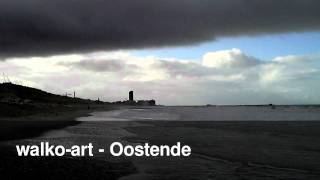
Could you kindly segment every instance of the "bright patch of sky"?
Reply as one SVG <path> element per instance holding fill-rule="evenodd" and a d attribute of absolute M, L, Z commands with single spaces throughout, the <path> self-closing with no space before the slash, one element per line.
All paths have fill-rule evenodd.
<path fill-rule="evenodd" d="M 300 55 L 320 52 L 320 32 L 306 32 L 302 33 L 288 33 L 268 35 L 259 36 L 235 37 L 221 38 L 214 41 L 209 42 L 198 45 L 191 46 L 171 47 L 150 49 L 140 50 L 135 50 L 131 53 L 136 56 L 154 56 L 162 58 L 173 58 L 184 59 L 201 60 L 203 55 L 204 54 L 209 51 L 216 51 L 235 48 L 240 49 L 245 53 L 260 59 L 263 60 L 270 60 L 278 56 L 291 55 Z"/>

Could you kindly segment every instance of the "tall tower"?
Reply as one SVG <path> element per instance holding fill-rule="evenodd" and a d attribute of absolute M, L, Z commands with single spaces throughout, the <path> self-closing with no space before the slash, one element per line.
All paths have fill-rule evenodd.
<path fill-rule="evenodd" d="M 133 95 L 133 91 L 129 91 L 129 101 L 134 101 Z"/>

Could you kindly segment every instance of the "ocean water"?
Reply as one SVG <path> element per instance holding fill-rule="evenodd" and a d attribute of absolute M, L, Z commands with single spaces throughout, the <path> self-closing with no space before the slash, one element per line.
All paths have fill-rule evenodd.
<path fill-rule="evenodd" d="M 166 106 L 146 107 L 136 106 L 138 107 L 125 108 L 121 108 L 117 110 L 97 112 L 92 113 L 91 116 L 78 118 L 79 121 L 155 121 L 159 120 L 164 121 L 316 121 L 320 120 L 320 107 L 314 106 L 277 106 L 273 107 L 269 106 Z"/>

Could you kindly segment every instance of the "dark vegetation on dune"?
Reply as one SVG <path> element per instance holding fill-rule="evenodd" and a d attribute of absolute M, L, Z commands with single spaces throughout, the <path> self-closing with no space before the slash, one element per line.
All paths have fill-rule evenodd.
<path fill-rule="evenodd" d="M 24 86 L 11 83 L 0 83 L 0 117 L 19 117 L 31 115 L 46 112 L 50 112 L 53 110 L 63 110 L 70 109 L 70 106 L 84 105 L 97 104 L 104 104 L 100 101 L 94 101 L 87 99 L 81 99 L 81 98 L 58 95 L 47 92 L 34 88 Z"/>
<path fill-rule="evenodd" d="M 50 93 L 34 88 L 18 85 L 11 83 L 3 83 L 1 84 L 0 85 L 0 100 L 3 102 L 13 102 L 28 103 L 32 102 L 39 103 L 56 103 L 61 104 L 82 103 L 89 103 L 93 101 L 79 98 L 75 98 L 66 96 L 58 95 Z"/>
<path fill-rule="evenodd" d="M 96 104 L 104 104 L 100 101 L 96 101 L 53 94 L 34 88 L 18 85 L 11 83 L 0 83 L 0 141 L 17 139 L 36 136 L 48 130 L 62 128 L 66 126 L 74 125 L 80 123 L 74 120 L 77 117 L 86 115 L 92 109 L 96 108 Z"/>
<path fill-rule="evenodd" d="M 84 99 L 71 97 L 49 93 L 38 89 L 14 84 L 12 83 L 0 83 L 0 142 L 4 141 L 35 137 L 49 130 L 64 128 L 64 127 L 79 124 L 80 122 L 75 120 L 77 117 L 86 116 L 92 111 L 100 109 L 110 109 L 111 107 L 106 105 L 109 103 L 99 101 L 95 101 L 88 99 Z"/>

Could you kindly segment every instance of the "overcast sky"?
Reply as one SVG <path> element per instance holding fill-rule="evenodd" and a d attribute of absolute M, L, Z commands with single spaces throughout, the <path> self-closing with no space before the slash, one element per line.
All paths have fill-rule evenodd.
<path fill-rule="evenodd" d="M 156 99 L 158 103 L 172 105 L 231 104 L 312 104 L 320 102 L 320 80 L 320 28 L 320 0 L 270 0 L 266 1 L 256 0 L 105 0 L 2 0 L 0 4 L 0 72 L 6 73 L 13 82 L 38 88 L 60 94 L 76 91 L 78 96 L 95 99 L 99 98 L 108 101 L 125 100 L 129 90 L 134 90 L 137 99 Z"/>

